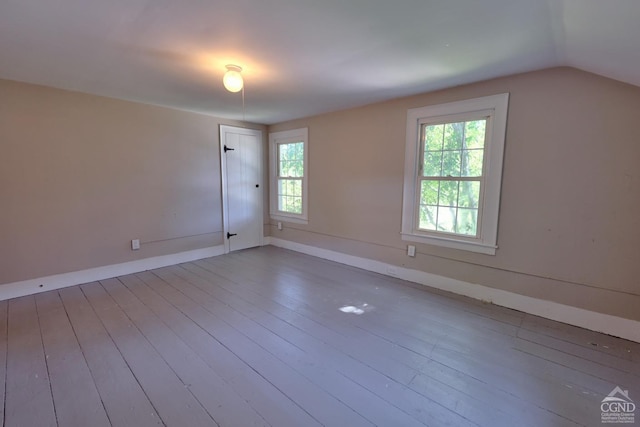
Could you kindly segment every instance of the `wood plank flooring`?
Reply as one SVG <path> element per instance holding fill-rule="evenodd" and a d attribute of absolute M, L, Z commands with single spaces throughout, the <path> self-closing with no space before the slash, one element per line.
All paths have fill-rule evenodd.
<path fill-rule="evenodd" d="M 265 247 L 45 293 L 0 302 L 0 419 L 3 426 L 297 426 L 601 426 L 600 402 L 616 385 L 629 392 L 630 397 L 640 404 L 640 344 L 607 336 L 278 248 Z M 349 306 L 353 312 L 339 310 Z"/>

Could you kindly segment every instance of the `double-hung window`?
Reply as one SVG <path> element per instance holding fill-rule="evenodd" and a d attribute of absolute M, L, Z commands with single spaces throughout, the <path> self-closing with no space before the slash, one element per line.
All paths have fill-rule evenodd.
<path fill-rule="evenodd" d="M 498 214 L 508 99 L 508 93 L 469 100 L 408 110 L 402 231 L 405 240 L 489 254 L 496 254 Z"/>
<path fill-rule="evenodd" d="M 270 215 L 274 219 L 293 222 L 304 223 L 308 222 L 307 211 L 308 194 L 307 187 L 308 163 L 307 159 L 308 129 L 304 128 L 288 131 L 269 133 L 271 182 L 270 189 Z"/>

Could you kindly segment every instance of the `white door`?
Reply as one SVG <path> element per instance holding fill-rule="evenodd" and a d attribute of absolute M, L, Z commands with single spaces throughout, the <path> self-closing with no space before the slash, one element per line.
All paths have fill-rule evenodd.
<path fill-rule="evenodd" d="M 263 243 L 263 194 L 262 171 L 262 131 L 220 125 L 220 134 L 221 161 L 222 171 L 223 212 L 225 248 L 226 252 L 259 246 Z"/>

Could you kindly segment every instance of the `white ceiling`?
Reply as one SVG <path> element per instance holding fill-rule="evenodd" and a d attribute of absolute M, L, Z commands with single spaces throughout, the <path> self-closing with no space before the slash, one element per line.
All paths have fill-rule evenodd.
<path fill-rule="evenodd" d="M 0 0 L 0 78 L 16 80 L 211 114 L 220 117 L 242 119 L 242 95 L 227 93 L 220 82 L 227 63 L 243 66 L 246 86 L 246 120 L 267 124 L 505 75 L 565 64 L 640 86 L 640 0 L 232 0 Z"/>

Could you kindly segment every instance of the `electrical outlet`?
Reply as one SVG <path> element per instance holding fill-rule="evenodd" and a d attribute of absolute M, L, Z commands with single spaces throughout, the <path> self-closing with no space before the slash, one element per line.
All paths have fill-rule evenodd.
<path fill-rule="evenodd" d="M 133 239 L 131 242 L 131 249 L 135 251 L 140 249 L 140 240 L 138 239 Z"/>
<path fill-rule="evenodd" d="M 278 222 L 277 224 L 278 230 L 282 230 L 283 228 L 282 222 Z"/>
<path fill-rule="evenodd" d="M 416 253 L 416 249 L 414 245 L 408 245 L 407 248 L 407 255 L 411 257 L 415 257 Z"/>

